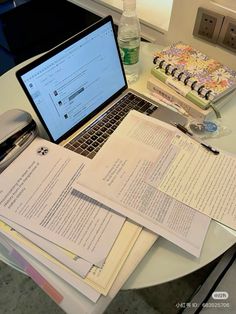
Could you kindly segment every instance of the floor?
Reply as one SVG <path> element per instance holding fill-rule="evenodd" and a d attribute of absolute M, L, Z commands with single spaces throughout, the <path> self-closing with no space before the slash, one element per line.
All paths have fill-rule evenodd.
<path fill-rule="evenodd" d="M 236 264 L 236 244 L 224 254 L 214 261 L 199 270 L 181 278 L 164 284 L 148 288 L 135 290 L 121 290 L 109 305 L 104 314 L 193 314 L 198 313 L 205 314 L 231 314 L 236 313 L 235 286 Z M 60 308 L 28 277 L 12 268 L 0 261 L 0 314 L 62 314 L 65 312 Z M 217 300 L 212 297 L 214 291 L 222 291 L 228 294 L 227 300 Z M 190 308 L 184 305 L 204 304 L 213 305 L 213 307 L 205 307 L 201 309 Z M 226 308 L 221 304 L 227 304 Z M 217 301 L 219 306 L 216 305 Z"/>
<path fill-rule="evenodd" d="M 181 312 L 177 305 L 183 302 L 187 302 L 198 289 L 205 280 L 211 271 L 215 266 L 217 262 L 213 262 L 202 269 L 180 279 L 164 284 L 150 288 L 135 290 L 121 290 L 106 310 L 104 314 L 119 314 L 123 313 L 132 314 L 176 314 Z M 2 262 L 0 262 L 0 314 L 63 314 L 64 312 L 28 277 L 11 268 Z"/>
<path fill-rule="evenodd" d="M 36 42 L 29 36 L 28 27 L 29 16 L 24 16 L 24 2 L 32 3 L 37 6 L 41 2 L 34 0 L 21 1 L 19 10 L 11 10 L 12 6 L 12 1 L 7 1 L 4 5 L 0 4 L 0 26 L 7 27 L 8 42 L 1 41 L 2 37 L 0 32 L 0 75 L 1 75 L 16 64 L 33 55 L 48 49 L 60 41 L 76 32 L 80 29 L 95 21 L 99 17 L 82 12 L 83 19 L 75 18 L 73 23 L 69 20 L 65 20 L 64 15 L 67 9 L 70 14 L 76 14 L 80 12 L 65 6 L 61 11 L 54 12 L 52 8 L 46 10 L 49 13 L 55 12 L 55 23 L 56 27 L 51 27 L 50 33 L 47 22 L 52 24 L 52 15 L 48 20 L 43 5 L 38 8 L 44 17 L 44 26 L 36 27 L 37 21 L 34 21 L 35 32 L 40 37 L 42 34 L 41 42 Z M 141 314 L 176 314 L 182 311 L 177 305 L 182 302 L 187 302 L 202 284 L 214 268 L 218 261 L 215 261 L 202 269 L 187 276 L 177 280 L 155 287 L 144 289 L 128 291 L 121 290 L 107 309 L 105 314 L 116 314 L 120 313 Z M 31 279 L 6 265 L 0 261 L 0 314 L 57 314 L 64 313 Z M 57 0 L 57 8 L 60 2 L 63 7 L 65 0 Z M 17 35 L 16 26 L 18 20 L 20 26 Z M 63 23 L 61 28 L 58 23 L 63 18 Z"/>

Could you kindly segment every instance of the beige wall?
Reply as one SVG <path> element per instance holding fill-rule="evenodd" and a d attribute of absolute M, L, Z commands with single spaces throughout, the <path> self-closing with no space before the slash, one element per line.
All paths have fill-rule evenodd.
<path fill-rule="evenodd" d="M 174 0 L 172 9 L 172 13 L 170 22 L 169 29 L 165 37 L 165 43 L 168 44 L 174 41 L 181 40 L 192 45 L 202 51 L 214 58 L 228 65 L 236 70 L 236 53 L 231 52 L 215 44 L 212 44 L 200 39 L 193 37 L 192 33 L 194 26 L 198 7 L 203 7 L 221 14 L 225 16 L 229 16 L 236 19 L 236 0 L 218 0 L 214 1 L 206 0 Z M 231 5 L 230 7 L 226 7 L 226 5 Z"/>

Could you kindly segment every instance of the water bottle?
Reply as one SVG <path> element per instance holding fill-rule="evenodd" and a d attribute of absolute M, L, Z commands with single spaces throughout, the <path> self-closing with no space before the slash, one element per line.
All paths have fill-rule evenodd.
<path fill-rule="evenodd" d="M 123 0 L 123 11 L 118 28 L 118 42 L 122 60 L 124 67 L 127 80 L 129 84 L 134 82 L 138 79 L 139 75 L 139 60 L 140 38 L 140 25 L 139 20 L 136 13 L 136 0 Z"/>

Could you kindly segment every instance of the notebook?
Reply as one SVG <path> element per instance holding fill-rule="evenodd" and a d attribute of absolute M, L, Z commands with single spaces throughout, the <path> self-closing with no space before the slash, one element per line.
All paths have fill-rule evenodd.
<path fill-rule="evenodd" d="M 217 102 L 236 89 L 236 72 L 228 67 L 210 57 L 189 45 L 181 42 L 177 42 L 162 50 L 155 54 L 153 61 L 156 65 L 151 71 L 152 75 L 157 78 L 204 110 L 217 103 Z"/>
<path fill-rule="evenodd" d="M 16 76 L 52 142 L 62 145 L 82 155 L 92 158 L 102 146 L 129 111 L 133 109 L 167 122 L 186 124 L 186 118 L 162 105 L 151 101 L 144 96 L 128 88 L 116 38 L 112 17 L 107 16 L 45 54 L 41 57 L 17 71 Z"/>
<path fill-rule="evenodd" d="M 204 120 L 209 119 L 221 118 L 221 112 L 220 112 L 224 105 L 231 101 L 236 95 L 236 90 L 230 93 L 224 97 L 214 105 L 214 110 L 211 106 L 207 109 L 203 109 L 198 106 L 191 101 L 174 90 L 166 84 L 161 81 L 152 75 L 150 75 L 147 81 L 147 88 L 152 96 L 156 98 L 162 99 L 166 102 L 178 107 L 180 113 L 181 111 L 185 115 L 193 118 L 198 120 L 199 122 Z"/>

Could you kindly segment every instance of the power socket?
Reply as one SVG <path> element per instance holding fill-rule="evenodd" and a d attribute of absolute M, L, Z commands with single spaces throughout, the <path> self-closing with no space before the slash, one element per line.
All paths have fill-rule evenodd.
<path fill-rule="evenodd" d="M 217 43 L 225 48 L 230 50 L 236 52 L 236 20 L 230 17 L 226 17 L 224 20 L 222 27 Z"/>
<path fill-rule="evenodd" d="M 194 27 L 193 34 L 194 36 L 208 41 L 214 43 L 216 43 L 218 39 L 224 18 L 224 16 L 220 14 L 213 11 L 211 11 L 201 7 L 199 7 L 198 10 Z"/>

